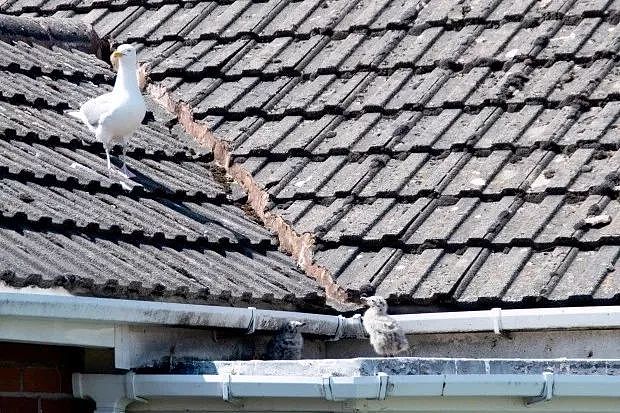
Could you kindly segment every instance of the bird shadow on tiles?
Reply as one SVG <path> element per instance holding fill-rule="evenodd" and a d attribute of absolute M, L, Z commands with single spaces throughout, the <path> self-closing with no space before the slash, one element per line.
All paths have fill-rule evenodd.
<path fill-rule="evenodd" d="M 152 179 L 138 170 L 131 167 L 127 166 L 127 169 L 135 176 L 131 178 L 124 178 L 128 181 L 132 181 L 142 186 L 146 190 L 150 192 L 156 193 L 158 192 L 168 194 L 173 194 L 176 192 L 164 185 Z M 122 167 L 122 160 L 117 156 L 111 156 L 111 162 L 121 175 L 120 168 Z"/>
<path fill-rule="evenodd" d="M 232 234 L 230 241 L 245 245 L 250 245 L 251 241 L 248 237 L 236 231 L 218 219 L 206 215 L 194 210 L 186 205 L 179 199 L 172 199 L 176 197 L 176 191 L 142 173 L 138 169 L 128 168 L 135 176 L 129 180 L 140 185 L 147 191 L 155 194 L 172 195 L 171 199 L 158 196 L 151 198 L 155 201 L 183 215 L 192 220 L 204 225 L 211 225 L 220 227 L 228 234 Z M 123 162 L 117 156 L 113 156 L 111 162 L 119 169 Z M 198 203 L 201 201 L 195 200 L 191 201 Z"/>

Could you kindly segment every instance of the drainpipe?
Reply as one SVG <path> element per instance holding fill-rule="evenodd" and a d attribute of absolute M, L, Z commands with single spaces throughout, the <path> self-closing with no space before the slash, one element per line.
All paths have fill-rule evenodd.
<path fill-rule="evenodd" d="M 96 401 L 96 413 L 122 413 L 129 404 L 136 401 L 145 401 L 135 395 L 135 373 L 128 373 L 124 375 L 90 375 L 74 374 L 72 378 L 73 393 L 75 397 L 82 398 L 88 398 Z"/>

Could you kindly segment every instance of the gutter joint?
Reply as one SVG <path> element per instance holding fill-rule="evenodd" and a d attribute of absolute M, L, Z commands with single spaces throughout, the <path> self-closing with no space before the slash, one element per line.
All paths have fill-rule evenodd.
<path fill-rule="evenodd" d="M 389 377 L 386 373 L 382 372 L 378 372 L 377 375 L 379 378 L 379 385 L 378 400 L 385 400 L 386 396 L 387 396 L 387 392 L 389 381 Z"/>
<path fill-rule="evenodd" d="M 335 399 L 332 388 L 332 377 L 330 376 L 324 376 L 323 379 L 323 393 L 326 400 L 331 401 L 335 401 Z"/>
<path fill-rule="evenodd" d="M 222 399 L 227 402 L 231 402 L 230 385 L 231 377 L 230 375 L 226 375 L 222 381 L 221 383 L 222 389 Z"/>
<path fill-rule="evenodd" d="M 246 334 L 251 335 L 249 334 L 253 334 L 256 330 L 256 323 L 257 325 L 256 318 L 256 308 L 254 307 L 248 307 L 248 308 L 251 312 L 249 324 L 247 328 Z"/>
<path fill-rule="evenodd" d="M 501 323 L 502 312 L 501 308 L 494 308 L 490 310 L 491 314 L 491 318 L 493 331 L 496 335 L 498 335 L 502 334 L 502 321 Z"/>
<path fill-rule="evenodd" d="M 526 399 L 526 406 L 530 406 L 537 403 L 550 401 L 553 397 L 554 377 L 554 373 L 551 371 L 544 371 L 543 374 L 544 382 L 542 391 L 540 395 Z"/>
<path fill-rule="evenodd" d="M 337 327 L 333 337 L 330 338 L 326 341 L 338 341 L 342 338 L 345 327 L 347 321 L 345 317 L 341 315 L 338 315 L 337 322 Z"/>

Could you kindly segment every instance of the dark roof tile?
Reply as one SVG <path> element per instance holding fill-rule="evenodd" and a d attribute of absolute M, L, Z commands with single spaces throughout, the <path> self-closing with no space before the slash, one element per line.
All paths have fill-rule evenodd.
<path fill-rule="evenodd" d="M 199 23 L 201 18 L 205 18 L 218 4 L 215 2 L 206 1 L 204 2 L 183 4 L 181 8 L 175 9 L 173 14 L 167 18 L 153 19 L 157 24 L 157 28 L 148 34 L 147 40 L 151 42 L 157 42 L 165 40 L 175 40 L 181 37 L 189 31 L 195 25 Z"/>
<path fill-rule="evenodd" d="M 287 2 L 279 15 L 269 21 L 266 26 L 261 29 L 260 34 L 266 36 L 289 35 L 294 33 L 301 23 L 302 24 L 313 11 L 321 4 L 322 0 L 304 0 L 296 2 Z"/>
<path fill-rule="evenodd" d="M 564 203 L 545 226 L 542 232 L 540 232 L 536 238 L 537 242 L 550 244 L 563 240 L 568 240 L 579 239 L 580 222 L 588 216 L 592 210 L 592 208 L 596 208 L 600 203 L 604 201 L 604 197 L 597 195 L 590 195 L 585 200 L 569 203 Z"/>
<path fill-rule="evenodd" d="M 376 113 L 367 113 L 357 118 L 349 119 L 342 122 L 335 127 L 332 132 L 324 135 L 324 139 L 312 150 L 312 154 L 320 155 L 347 151 L 366 134 L 369 129 L 380 119 L 380 115 Z"/>
<path fill-rule="evenodd" d="M 600 56 L 606 56 L 618 51 L 620 47 L 620 41 L 616 33 L 618 25 L 604 21 L 597 27 L 595 32 L 585 41 L 580 49 L 575 54 L 575 58 L 582 59 L 594 58 Z"/>
<path fill-rule="evenodd" d="M 551 195 L 546 197 L 538 203 L 526 201 L 517 209 L 515 214 L 511 217 L 494 239 L 495 243 L 510 243 L 516 241 L 528 241 L 534 239 L 561 205 L 564 197 Z M 529 225 L 522 225 L 525 221 Z"/>
<path fill-rule="evenodd" d="M 399 193 L 400 189 L 412 182 L 412 176 L 429 160 L 427 155 L 423 153 L 410 153 L 404 160 L 394 159 L 390 159 L 384 168 L 381 169 L 378 173 L 363 189 L 360 193 L 362 197 L 385 196 L 389 196 L 393 197 Z"/>
<path fill-rule="evenodd" d="M 543 20 L 540 25 L 536 25 L 532 27 L 522 27 L 510 40 L 504 47 L 501 52 L 504 59 L 509 60 L 516 58 L 522 59 L 535 57 L 555 33 L 561 27 L 561 22 L 557 20 Z M 526 1 L 518 3 L 525 4 Z"/>
<path fill-rule="evenodd" d="M 567 301 L 571 298 L 576 298 L 590 300 L 592 295 L 600 284 L 610 272 L 614 271 L 614 263 L 616 263 L 620 250 L 620 246 L 603 246 L 599 249 L 594 251 L 580 251 L 575 258 L 569 267 L 559 280 L 557 284 L 549 294 L 549 298 L 553 300 L 563 301 Z"/>
<path fill-rule="evenodd" d="M 394 298 L 401 296 L 407 296 L 413 293 L 420 284 L 425 278 L 433 266 L 438 261 L 442 254 L 442 250 L 438 249 L 427 249 L 418 254 L 403 254 L 398 261 L 396 261 L 389 272 L 377 287 L 376 293 L 385 297 Z"/>
<path fill-rule="evenodd" d="M 450 196 L 456 196 L 479 193 L 484 189 L 492 178 L 501 170 L 508 159 L 511 151 L 494 151 L 487 157 L 473 157 L 464 165 L 456 176 L 452 180 L 447 187 L 442 190 L 442 194 Z"/>
<path fill-rule="evenodd" d="M 469 215 L 479 201 L 475 198 L 462 198 L 452 205 L 442 205 L 435 203 L 430 203 L 428 207 L 431 213 L 415 231 L 412 235 L 406 242 L 409 244 L 438 243 L 445 242 Z"/>
<path fill-rule="evenodd" d="M 122 43 L 136 42 L 149 37 L 157 30 L 161 23 L 171 17 L 175 12 L 179 10 L 179 6 L 174 4 L 166 4 L 157 9 L 146 9 L 128 26 L 114 35 L 115 41 Z"/>
<path fill-rule="evenodd" d="M 425 209 L 431 201 L 429 198 L 420 198 L 413 203 L 406 203 L 408 204 L 399 203 L 392 205 L 389 211 L 382 216 L 363 237 L 367 241 L 384 241 L 400 239 L 405 233 L 413 222 L 421 216 Z M 380 201 L 378 199 L 375 204 Z"/>
<path fill-rule="evenodd" d="M 456 175 L 460 169 L 460 167 L 470 159 L 470 155 L 462 152 L 451 152 L 447 157 L 431 158 L 420 167 L 411 178 L 401 189 L 400 194 L 404 196 L 417 196 L 434 192 L 438 193 L 451 181 L 452 177 Z"/>
<path fill-rule="evenodd" d="M 246 155 L 252 152 L 268 151 L 269 149 L 273 147 L 298 125 L 302 118 L 298 116 L 288 116 L 277 122 L 267 122 L 263 124 L 251 135 L 232 152 L 236 155 Z"/>
<path fill-rule="evenodd" d="M 383 218 L 387 217 L 394 201 L 390 199 L 380 198 L 372 203 L 355 205 L 321 238 L 329 242 L 341 242 L 345 240 L 350 240 L 359 241 L 360 239 L 377 238 L 372 236 L 367 236 L 368 231 Z M 382 233 L 388 228 L 380 228 Z"/>
<path fill-rule="evenodd" d="M 416 35 L 412 34 L 407 34 L 400 42 L 383 60 L 379 65 L 380 68 L 389 68 L 414 64 L 418 66 L 418 61 L 435 41 L 441 36 L 444 30 L 440 27 L 431 27 Z"/>
<path fill-rule="evenodd" d="M 281 141 L 271 148 L 271 154 L 285 154 L 304 151 L 310 151 L 311 146 L 316 146 L 319 142 L 323 142 L 326 136 L 332 133 L 331 129 L 340 121 L 336 116 L 326 115 L 318 119 L 304 120 L 299 123 L 294 130 Z"/>
<path fill-rule="evenodd" d="M 356 254 L 352 261 L 337 277 L 337 281 L 348 290 L 357 291 L 371 283 L 377 278 L 382 278 L 381 273 L 387 270 L 390 261 L 397 259 L 400 254 L 398 250 L 391 248 L 382 248 L 377 252 L 360 252 Z"/>
<path fill-rule="evenodd" d="M 521 156 L 513 156 L 508 161 L 486 186 L 483 193 L 489 195 L 495 194 L 514 193 L 521 191 L 529 187 L 530 185 L 542 171 L 543 169 L 554 156 L 554 153 L 542 150 L 534 150 L 529 154 Z"/>
<path fill-rule="evenodd" d="M 307 35 L 319 32 L 325 32 L 334 29 L 350 12 L 356 5 L 359 0 L 348 1 L 340 0 L 327 0 L 320 3 L 319 7 L 315 8 L 311 14 L 296 28 L 295 32 L 299 35 Z M 339 29 L 344 29 L 344 26 Z"/>
<path fill-rule="evenodd" d="M 610 224 L 587 228 L 587 230 L 582 237 L 582 240 L 588 242 L 601 242 L 610 241 L 615 243 L 620 237 L 620 202 L 616 199 L 611 199 L 600 213 L 607 215 L 611 218 Z M 590 214 L 594 216 L 599 214 Z"/>
<path fill-rule="evenodd" d="M 580 21 L 576 26 L 565 24 L 556 32 L 554 36 L 549 39 L 549 43 L 536 57 L 540 59 L 563 58 L 572 57 L 581 47 L 584 44 L 591 34 L 601 22 L 601 18 L 587 18 Z"/>
<path fill-rule="evenodd" d="M 379 30 L 412 23 L 414 19 L 417 15 L 420 9 L 424 7 L 425 0 L 399 0 L 387 2 L 388 3 L 370 25 L 369 28 L 373 30 Z"/>
<path fill-rule="evenodd" d="M 518 140 L 523 133 L 526 131 L 543 108 L 537 105 L 526 105 L 521 110 L 514 112 L 503 112 L 501 116 L 490 126 L 475 144 L 475 147 L 479 149 L 491 149 L 495 147 L 506 147 Z"/>
<path fill-rule="evenodd" d="M 467 248 L 457 253 L 443 253 L 440 258 L 426 274 L 424 279 L 421 280 L 413 290 L 411 295 L 414 301 L 423 304 L 428 304 L 437 300 L 447 300 L 451 299 L 451 295 L 460 281 L 469 271 L 472 265 L 483 252 L 482 248 Z"/>
<path fill-rule="evenodd" d="M 542 173 L 537 179 L 532 182 L 528 192 L 532 193 L 547 192 L 551 193 L 565 190 L 572 182 L 579 173 L 584 165 L 588 163 L 594 153 L 594 149 L 580 148 L 570 155 L 564 154 L 558 154 L 553 158 Z"/>
<path fill-rule="evenodd" d="M 537 301 L 540 297 L 548 294 L 548 290 L 553 284 L 558 276 L 559 268 L 563 261 L 567 259 L 571 249 L 570 247 L 559 247 L 549 251 L 534 253 L 512 281 L 503 298 L 507 302 L 522 302 L 526 300 Z"/>
<path fill-rule="evenodd" d="M 462 55 L 458 58 L 457 62 L 467 67 L 482 65 L 489 65 L 495 62 L 505 62 L 511 60 L 506 56 L 499 53 L 520 27 L 520 23 L 507 23 L 496 28 L 494 27 L 483 30 L 471 46 L 466 49 Z"/>
<path fill-rule="evenodd" d="M 483 202 L 478 205 L 451 236 L 449 242 L 457 244 L 463 244 L 491 239 L 500 229 L 511 214 L 513 209 L 517 209 L 519 200 L 512 196 L 506 196 L 495 202 Z"/>
<path fill-rule="evenodd" d="M 204 18 L 198 25 L 187 34 L 187 38 L 193 39 L 206 38 L 212 36 L 219 35 L 241 15 L 246 9 L 252 5 L 251 0 L 240 0 L 227 4 L 219 4 L 208 14 L 208 18 Z"/>
<path fill-rule="evenodd" d="M 464 287 L 459 287 L 463 290 L 456 296 L 456 300 L 461 303 L 475 304 L 479 301 L 485 301 L 496 302 L 500 301 L 529 258 L 532 252 L 530 248 L 515 247 L 510 249 L 506 252 L 492 252 L 484 262 L 480 268 L 470 267 L 469 271 L 464 277 Z"/>
<path fill-rule="evenodd" d="M 282 0 L 269 0 L 265 2 L 253 2 L 222 32 L 221 36 L 225 38 L 230 37 L 234 38 L 240 35 L 255 33 L 259 32 L 283 9 L 287 2 Z"/>

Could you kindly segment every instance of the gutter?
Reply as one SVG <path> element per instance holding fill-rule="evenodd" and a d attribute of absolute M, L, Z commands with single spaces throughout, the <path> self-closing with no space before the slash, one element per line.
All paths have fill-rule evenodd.
<path fill-rule="evenodd" d="M 227 402 L 247 398 L 255 399 L 272 398 L 320 399 L 326 401 L 376 400 L 385 401 L 402 398 L 425 397 L 447 398 L 454 397 L 522 397 L 526 405 L 548 400 L 558 397 L 620 397 L 620 376 L 554 374 L 548 371 L 541 374 L 480 374 L 390 375 L 379 373 L 374 376 L 347 376 L 343 377 L 236 375 L 146 375 L 130 373 L 123 375 L 73 374 L 74 397 L 95 399 L 98 412 L 123 412 L 126 406 L 133 402 L 145 402 L 151 399 L 174 398 L 184 398 L 220 399 Z"/>
<path fill-rule="evenodd" d="M 350 337 L 363 337 L 363 331 L 359 318 L 346 318 L 339 316 L 295 312 L 258 309 L 252 307 L 244 308 L 146 301 L 53 295 L 16 293 L 0 293 L 0 320 L 16 317 L 46 321 L 85 323 L 93 326 L 114 325 L 155 325 L 166 326 L 240 329 L 249 334 L 259 331 L 274 331 L 279 329 L 283 323 L 289 320 L 306 321 L 304 333 L 335 338 L 345 337 L 345 332 Z"/>
<path fill-rule="evenodd" d="M 15 317 L 45 321 L 85 323 L 92 326 L 113 325 L 151 325 L 238 329 L 248 333 L 259 331 L 271 332 L 276 330 L 287 320 L 297 320 L 307 322 L 302 332 L 335 340 L 342 338 L 365 338 L 359 316 L 346 317 L 297 312 L 187 304 L 87 297 L 63 296 L 0 292 L 0 321 Z M 620 329 L 620 306 L 598 306 L 594 307 L 572 307 L 506 310 L 496 309 L 480 311 L 426 313 L 394 315 L 407 334 L 417 334 L 473 332 L 493 332 L 497 334 L 507 331 L 594 329 Z"/>

